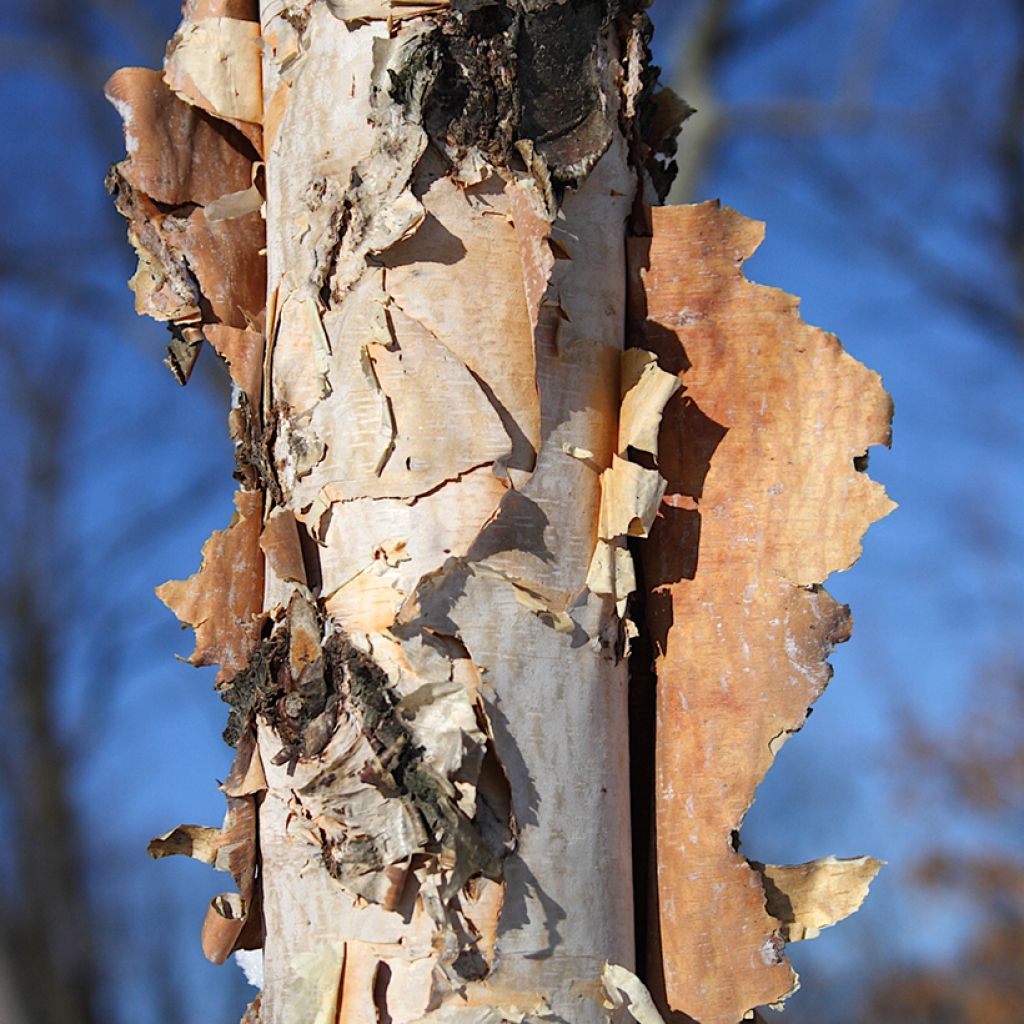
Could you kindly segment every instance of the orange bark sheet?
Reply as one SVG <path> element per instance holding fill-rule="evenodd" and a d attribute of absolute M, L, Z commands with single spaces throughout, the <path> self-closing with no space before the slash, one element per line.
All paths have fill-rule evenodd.
<path fill-rule="evenodd" d="M 783 929 L 767 908 L 762 874 L 738 851 L 734 837 L 780 744 L 802 724 L 832 674 L 827 658 L 833 646 L 849 637 L 851 618 L 819 585 L 831 572 L 848 568 L 858 558 L 863 531 L 893 508 L 883 489 L 857 469 L 869 445 L 888 444 L 891 404 L 878 376 L 846 354 L 835 337 L 802 322 L 795 297 L 745 280 L 740 267 L 763 239 L 762 226 L 714 203 L 650 210 L 650 236 L 631 241 L 631 343 L 654 352 L 662 368 L 679 375 L 683 387 L 666 406 L 659 441 L 659 468 L 669 483 L 649 541 L 641 545 L 649 627 L 655 647 L 658 682 L 655 800 L 656 856 L 656 937 L 651 973 L 669 1008 L 706 1024 L 735 1024 L 758 1005 L 778 1003 L 795 988 L 796 976 L 783 954 Z"/>

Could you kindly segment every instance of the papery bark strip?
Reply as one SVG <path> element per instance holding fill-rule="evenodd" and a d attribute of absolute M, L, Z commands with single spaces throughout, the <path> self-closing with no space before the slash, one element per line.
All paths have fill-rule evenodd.
<path fill-rule="evenodd" d="M 797 978 L 783 955 L 783 924 L 769 913 L 761 872 L 738 851 L 738 834 L 743 818 L 781 743 L 798 730 L 831 676 L 827 655 L 850 634 L 851 616 L 819 586 L 829 574 L 852 566 L 866 528 L 894 508 L 882 488 L 861 471 L 869 446 L 889 443 L 892 407 L 878 377 L 844 352 L 835 337 L 801 322 L 793 296 L 746 281 L 740 268 L 763 238 L 763 226 L 715 203 L 650 210 L 648 236 L 631 241 L 631 340 L 656 354 L 661 368 L 678 375 L 683 387 L 664 410 L 659 442 L 659 468 L 668 481 L 659 517 L 642 547 L 647 627 L 655 646 L 657 677 L 655 946 L 649 972 L 667 1007 L 706 1024 L 735 1024 L 759 1005 L 780 1003 L 795 987 Z"/>

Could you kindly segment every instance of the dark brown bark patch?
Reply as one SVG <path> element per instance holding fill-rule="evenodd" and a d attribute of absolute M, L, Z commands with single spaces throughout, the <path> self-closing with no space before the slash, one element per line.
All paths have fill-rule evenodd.
<path fill-rule="evenodd" d="M 562 185 L 577 185 L 609 146 L 616 125 L 603 95 L 598 55 L 600 37 L 618 15 L 635 13 L 645 5 L 637 0 L 482 0 L 464 0 L 438 19 L 437 28 L 411 49 L 406 65 L 392 77 L 392 95 L 423 125 L 439 150 L 457 159 L 474 149 L 499 167 L 511 162 L 518 143 L 527 142 L 546 160 L 553 180 Z"/>
<path fill-rule="evenodd" d="M 506 816 L 502 823 L 484 792 L 477 820 L 470 820 L 458 805 L 458 791 L 429 764 L 411 730 L 390 679 L 371 657 L 353 646 L 346 634 L 335 631 L 323 642 L 324 623 L 317 609 L 296 591 L 284 619 L 267 639 L 253 647 L 247 667 L 220 688 L 222 698 L 232 706 L 224 739 L 235 746 L 259 716 L 272 726 L 283 745 L 272 761 L 276 764 L 293 764 L 319 755 L 333 736 L 341 715 L 356 723 L 376 754 L 374 768 L 366 767 L 362 779 L 388 796 L 406 802 L 423 824 L 431 842 L 425 852 L 446 853 L 451 872 L 442 895 L 446 900 L 457 893 L 473 875 L 500 878 L 501 862 L 513 840 Z M 329 872 L 351 872 L 351 849 L 341 861 L 326 842 L 322 861 Z M 372 838 L 368 836 L 361 856 L 365 870 L 380 869 Z M 317 780 L 321 788 L 333 781 L 328 777 Z"/>

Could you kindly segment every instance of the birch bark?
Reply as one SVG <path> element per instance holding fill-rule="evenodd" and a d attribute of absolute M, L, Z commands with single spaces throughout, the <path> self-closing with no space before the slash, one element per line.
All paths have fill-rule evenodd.
<path fill-rule="evenodd" d="M 420 845 L 386 826 L 376 838 L 404 856 L 387 867 L 389 885 L 379 901 L 364 878 L 345 886 L 311 863 L 311 846 L 295 835 L 296 793 L 317 792 L 313 817 L 342 817 L 344 830 L 379 828 L 358 820 L 342 777 L 325 793 L 324 771 L 335 772 L 337 735 L 319 760 L 268 766 L 260 832 L 266 924 L 264 1015 L 269 1022 L 290 1022 L 299 967 L 328 946 L 341 958 L 340 1004 L 385 1010 L 392 1021 L 518 1019 L 540 1013 L 577 1024 L 606 1019 L 600 976 L 606 961 L 633 966 L 626 676 L 614 596 L 590 593 L 585 584 L 597 540 L 600 481 L 616 450 L 625 299 L 625 223 L 638 190 L 625 139 L 640 72 L 623 57 L 635 27 L 596 5 L 532 5 L 536 11 L 460 15 L 377 17 L 379 5 L 317 4 L 297 20 L 294 9 L 271 1 L 263 5 L 269 307 L 264 416 L 276 419 L 275 461 L 282 509 L 312 539 L 318 602 L 328 628 L 343 633 L 384 670 L 398 700 L 424 703 L 411 722 L 426 763 L 451 779 L 477 829 L 483 803 L 509 830 L 494 876 L 452 893 L 460 852 L 435 857 L 436 834 Z M 509 148 L 501 120 L 532 117 L 547 134 Z M 287 606 L 296 581 L 269 566 L 265 607 Z M 571 95 L 558 95 L 550 61 L 591 81 Z M 280 741 L 265 723 L 259 748 L 272 753 Z M 475 112 L 470 93 L 491 93 Z"/>

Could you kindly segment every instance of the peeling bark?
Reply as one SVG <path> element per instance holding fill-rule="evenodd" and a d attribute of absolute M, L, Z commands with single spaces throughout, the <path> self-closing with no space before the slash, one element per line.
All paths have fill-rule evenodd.
<path fill-rule="evenodd" d="M 878 863 L 862 859 L 779 868 L 747 863 L 732 838 L 779 741 L 798 727 L 827 678 L 824 655 L 848 630 L 847 615 L 816 584 L 856 557 L 860 532 L 889 505 L 852 463 L 887 430 L 888 407 L 878 384 L 828 337 L 798 323 L 788 297 L 747 284 L 737 273 L 757 230 L 716 206 L 653 210 L 671 176 L 662 159 L 689 108 L 656 88 L 640 0 L 263 0 L 190 0 L 161 73 L 127 68 L 107 88 L 125 121 L 128 155 L 108 179 L 138 255 L 136 306 L 172 327 L 170 367 L 184 384 L 205 340 L 232 376 L 238 516 L 207 543 L 200 572 L 157 593 L 197 633 L 193 664 L 218 664 L 217 690 L 230 707 L 225 739 L 237 748 L 222 829 L 182 826 L 151 843 L 152 855 L 188 854 L 231 872 L 238 890 L 214 899 L 203 932 L 204 951 L 218 963 L 237 950 L 262 949 L 264 990 L 245 1018 L 275 1024 L 660 1021 L 672 1009 L 721 1024 L 786 995 L 794 977 L 780 957 L 783 941 L 810 937 L 859 906 Z M 649 634 L 658 649 L 656 823 L 660 948 L 637 968 L 632 860 L 649 856 L 629 809 L 628 645 Z M 641 622 L 629 621 L 642 552 Z"/>
<path fill-rule="evenodd" d="M 654 644 L 658 679 L 655 798 L 655 936 L 650 973 L 669 1007 L 705 1024 L 734 1024 L 760 1005 L 779 1003 L 796 988 L 796 976 L 782 954 L 788 924 L 773 916 L 762 875 L 738 850 L 738 832 L 758 786 L 782 743 L 801 727 L 832 674 L 826 657 L 851 631 L 850 609 L 839 605 L 819 586 L 830 573 L 853 565 L 866 527 L 894 508 L 881 487 L 859 470 L 871 445 L 888 444 L 892 407 L 878 377 L 844 353 L 836 338 L 801 322 L 794 297 L 746 281 L 739 268 L 762 240 L 762 226 L 714 203 L 650 210 L 650 236 L 631 241 L 631 336 L 656 354 L 662 368 L 678 374 L 683 386 L 664 411 L 659 444 L 660 466 L 668 481 L 660 515 L 642 552 L 646 593 L 646 623 Z"/>
<path fill-rule="evenodd" d="M 263 568 L 258 546 L 261 528 L 261 497 L 256 491 L 239 491 L 235 498 L 237 513 L 230 526 L 224 531 L 215 533 L 204 546 L 202 568 L 187 581 L 171 581 L 158 588 L 157 594 L 179 619 L 195 629 L 196 648 L 188 660 L 196 666 L 218 665 L 221 669 L 218 682 L 244 667 L 249 644 L 251 623 L 262 607 Z"/>
<path fill-rule="evenodd" d="M 595 144 L 595 170 L 555 208 L 549 166 L 540 179 L 514 148 L 517 79 L 506 58 L 516 20 L 496 9 L 434 21 L 408 17 L 387 25 L 364 10 L 347 20 L 313 5 L 300 33 L 281 17 L 266 20 L 268 94 L 289 96 L 267 159 L 270 281 L 278 296 L 272 358 L 274 394 L 324 447 L 323 460 L 300 474 L 281 432 L 274 453 L 287 507 L 317 540 L 323 609 L 378 666 L 400 705 L 423 693 L 434 725 L 418 736 L 427 764 L 438 764 L 435 729 L 459 707 L 473 710 L 461 732 L 472 764 L 442 759 L 478 834 L 441 836 L 451 813 L 416 807 L 421 835 L 407 822 L 390 825 L 398 877 L 333 884 L 321 874 L 284 886 L 277 879 L 294 871 L 294 847 L 267 839 L 263 849 L 268 921 L 267 969 L 282 974 L 319 941 L 345 942 L 340 1018 L 366 996 L 372 972 L 362 968 L 346 990 L 351 952 L 373 941 L 390 980 L 382 997 L 393 1020 L 521 1019 L 542 1011 L 572 1021 L 603 1020 L 599 975 L 606 960 L 631 963 L 633 946 L 625 734 L 625 665 L 614 656 L 614 603 L 586 595 L 585 580 L 595 541 L 600 471 L 611 463 L 617 427 L 619 353 L 623 347 L 625 223 L 636 187 L 622 133 L 618 30 L 595 21 L 586 38 L 591 62 L 606 67 L 592 100 L 607 137 Z M 272 772 L 265 816 L 288 821 L 291 792 L 317 794 L 323 769 L 299 763 L 277 788 Z M 488 122 L 480 109 L 454 110 L 459 76 L 477 73 L 486 60 L 509 81 L 481 83 L 495 95 Z M 347 104 L 326 104 L 318 85 L 328 67 L 346 67 Z M 287 984 L 267 990 L 264 1013 L 287 1014 Z M 565 456 L 567 442 L 595 453 L 593 466 Z M 493 845 L 515 823 L 515 852 Z M 492 858 L 462 857 L 482 839 Z M 288 590 L 271 578 L 268 605 Z M 549 709 L 543 730 L 531 725 L 540 706 Z M 299 907 L 312 924 L 294 928 Z"/>

